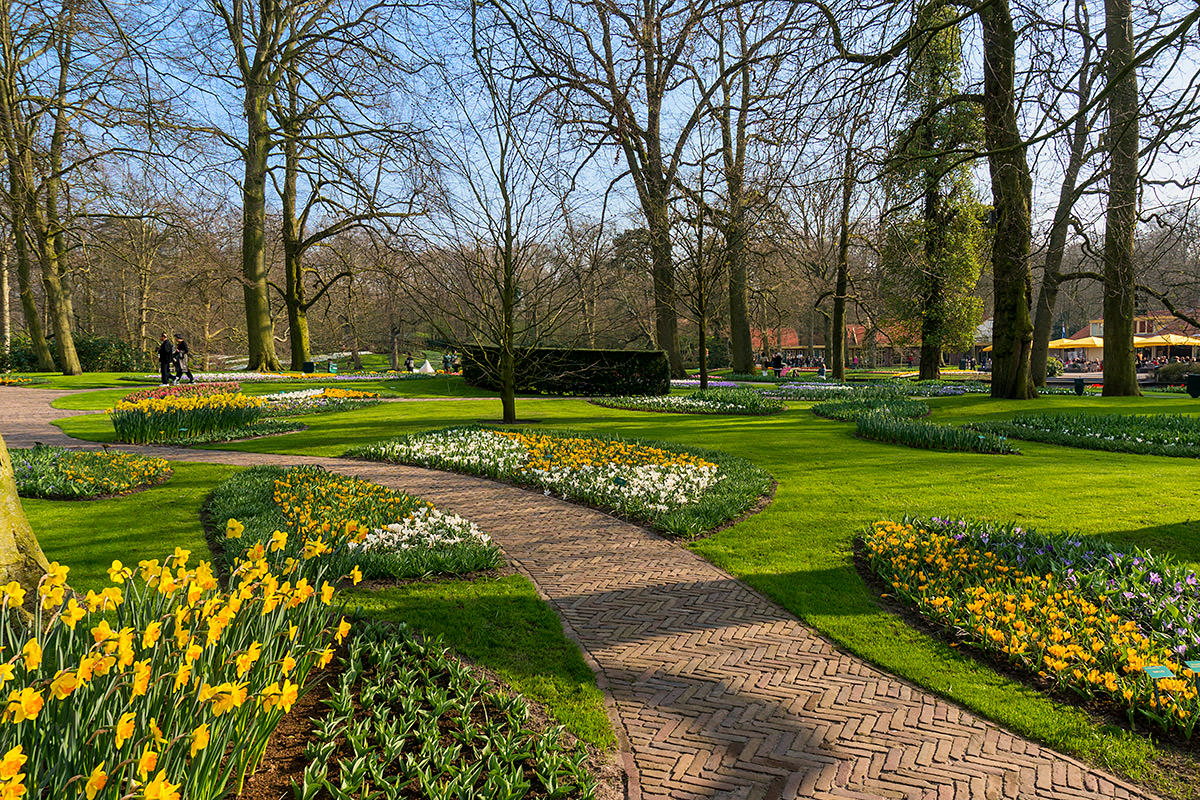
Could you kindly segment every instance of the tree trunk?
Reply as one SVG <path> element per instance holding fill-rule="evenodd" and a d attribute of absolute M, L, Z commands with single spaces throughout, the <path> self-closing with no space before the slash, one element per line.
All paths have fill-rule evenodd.
<path fill-rule="evenodd" d="M 28 241 L 25 235 L 23 225 L 23 215 L 14 208 L 14 229 L 17 233 L 14 238 L 18 270 L 18 289 L 27 328 L 38 364 L 38 370 L 44 372 L 55 371 L 55 363 L 43 330 L 40 313 L 33 290 L 30 257 L 28 250 Z"/>
<path fill-rule="evenodd" d="M 248 128 L 243 191 L 243 237 L 242 241 L 243 289 L 246 315 L 249 362 L 248 370 L 280 371 L 282 367 L 275 351 L 272 322 L 270 314 L 265 251 L 265 228 L 266 224 L 265 191 L 270 145 L 267 108 L 267 91 L 250 85 L 247 89 L 245 111 Z"/>
<path fill-rule="evenodd" d="M 26 590 L 23 617 L 28 617 L 35 608 L 37 601 L 37 585 L 49 569 L 49 564 L 25 515 L 18 496 L 11 459 L 3 437 L 0 435 L 0 585 L 14 580 Z"/>
<path fill-rule="evenodd" d="M 1026 399 L 1036 396 L 1030 373 L 1030 363 L 1032 344 L 1030 248 L 1031 230 L 1031 181 L 1024 142 L 1019 131 L 1015 107 L 1014 82 L 1016 37 L 1008 0 L 995 0 L 980 7 L 979 16 L 983 33 L 984 79 L 983 115 L 996 222 L 992 252 L 994 297 L 992 398 Z"/>
<path fill-rule="evenodd" d="M 700 285 L 698 295 L 698 324 L 699 340 L 698 355 L 700 379 L 700 386 L 702 390 L 708 388 L 707 325 L 707 316 L 708 312 L 703 284 Z"/>
<path fill-rule="evenodd" d="M 746 260 L 744 222 L 740 220 L 731 220 L 726 230 L 726 255 L 729 274 L 729 300 L 731 352 L 733 373 L 748 374 L 753 371 L 753 350 L 748 307 L 748 272 Z"/>
<path fill-rule="evenodd" d="M 673 378 L 686 377 L 678 340 L 678 316 L 676 304 L 674 267 L 665 187 L 661 196 L 655 196 L 646 209 L 651 253 L 656 336 L 659 348 L 665 351 L 668 357 Z"/>
<path fill-rule="evenodd" d="M 1047 379 L 1048 345 L 1053 333 L 1053 318 L 1057 302 L 1057 296 L 1061 283 L 1060 276 L 1073 205 L 1078 197 L 1078 176 L 1084 163 L 1090 127 L 1086 118 L 1081 116 L 1076 122 L 1072 137 L 1071 148 L 1062 183 L 1048 242 L 1044 264 L 1042 284 L 1038 295 L 1035 312 L 1031 364 L 1031 374 L 1035 386 L 1044 386 Z M 1085 57 L 1078 81 L 1080 109 L 1086 108 L 1090 98 L 1089 83 L 1086 67 L 1090 60 Z"/>
<path fill-rule="evenodd" d="M 1135 348 L 1133 343 L 1135 306 L 1134 242 L 1137 220 L 1139 117 L 1136 71 L 1131 68 L 1133 54 L 1132 13 L 1130 0 L 1105 0 L 1107 59 L 1106 69 L 1109 83 L 1107 136 L 1110 159 L 1109 187 L 1103 260 L 1104 288 L 1104 349 L 1103 354 L 1104 396 L 1132 396 L 1141 394 L 1137 381 Z"/>
<path fill-rule="evenodd" d="M 839 219 L 837 262 L 831 326 L 833 339 L 831 343 L 830 357 L 832 372 L 832 378 L 838 381 L 844 381 L 846 376 L 846 297 L 848 289 L 848 265 L 850 216 L 853 185 L 852 141 L 847 139 L 842 180 L 842 200 Z"/>
<path fill-rule="evenodd" d="M 0 344 L 7 355 L 11 348 L 11 321 L 9 283 L 9 251 L 6 241 L 0 253 Z"/>

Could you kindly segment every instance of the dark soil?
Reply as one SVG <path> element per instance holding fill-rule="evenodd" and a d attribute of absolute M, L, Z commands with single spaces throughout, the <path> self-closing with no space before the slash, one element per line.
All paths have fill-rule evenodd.
<path fill-rule="evenodd" d="M 328 711 L 325 701 L 331 697 L 330 687 L 337 684 L 344 648 L 328 668 L 315 673 L 303 695 L 288 714 L 284 716 L 270 738 L 261 764 L 257 772 L 248 778 L 239 800 L 289 800 L 293 799 L 292 783 L 299 784 L 308 763 L 305 753 L 308 742 L 313 739 L 314 726 Z M 618 764 L 614 753 L 580 742 L 569 731 L 563 731 L 562 742 L 569 748 L 580 744 L 588 753 L 587 768 L 596 780 L 596 800 L 626 800 L 626 777 Z M 546 730 L 556 724 L 542 706 L 526 697 L 530 712 L 530 728 L 537 731 Z M 463 661 L 498 687 L 506 686 L 496 675 L 481 667 Z M 328 794 L 322 793 L 317 800 L 329 800 Z"/>

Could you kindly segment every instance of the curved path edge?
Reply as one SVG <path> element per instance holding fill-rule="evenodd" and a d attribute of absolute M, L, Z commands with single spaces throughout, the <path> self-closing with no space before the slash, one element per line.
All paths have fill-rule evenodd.
<path fill-rule="evenodd" d="M 846 653 L 772 601 L 686 548 L 604 513 L 494 481 L 421 468 L 344 459 L 210 450 L 120 447 L 176 460 L 249 466 L 315 464 L 416 494 L 444 509 L 468 517 L 494 537 L 509 558 L 559 614 L 568 635 L 578 643 L 604 692 L 631 798 L 976 798 L 1155 798 L 1148 791 L 1017 735 Z M 91 444 L 70 438 L 48 423 L 69 413 L 48 406 L 62 392 L 0 388 L 0 432 L 13 448 L 39 442 L 77 448 Z"/>

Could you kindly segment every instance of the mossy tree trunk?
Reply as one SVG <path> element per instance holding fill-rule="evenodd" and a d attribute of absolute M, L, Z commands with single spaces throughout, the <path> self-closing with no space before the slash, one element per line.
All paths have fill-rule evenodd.
<path fill-rule="evenodd" d="M 31 613 L 37 601 L 36 589 L 39 581 L 49 568 L 47 560 L 25 515 L 18 496 L 11 458 L 4 440 L 0 435 L 0 585 L 14 580 L 26 589 L 25 611 Z"/>
<path fill-rule="evenodd" d="M 1015 102 L 1016 35 L 1008 0 L 996 0 L 981 7 L 979 14 L 983 35 L 984 75 L 983 115 L 996 223 L 992 255 L 994 291 L 993 370 L 991 393 L 993 398 L 1027 399 L 1036 396 L 1030 371 L 1032 343 L 1030 247 L 1031 239 L 1031 179 L 1027 158 L 1027 147 L 1019 131 Z"/>

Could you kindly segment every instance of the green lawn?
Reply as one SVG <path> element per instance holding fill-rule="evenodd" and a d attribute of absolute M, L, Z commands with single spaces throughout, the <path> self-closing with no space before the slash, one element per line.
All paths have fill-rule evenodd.
<path fill-rule="evenodd" d="M 447 646 L 469 659 L 497 673 L 506 682 L 545 705 L 557 721 L 585 740 L 605 748 L 616 742 L 603 708 L 603 696 L 578 647 L 564 636 L 562 626 L 555 612 L 539 597 L 533 585 L 524 576 L 512 575 L 506 577 L 407 583 L 376 591 L 355 591 L 350 598 L 350 606 L 360 605 L 363 612 L 389 621 L 404 622 L 430 635 L 444 637 Z"/>
<path fill-rule="evenodd" d="M 565 636 L 561 623 L 525 577 L 512 575 L 496 578 L 408 583 L 376 592 L 354 590 L 348 599 L 351 608 L 390 621 L 404 621 L 427 634 L 444 636 L 448 646 L 495 673 L 521 693 L 545 705 L 552 716 L 579 737 L 604 748 L 616 741 L 605 712 L 603 697 L 577 646 Z M 179 547 L 193 551 L 192 559 L 211 558 L 200 519 L 200 510 L 211 489 L 239 470 L 235 467 L 174 462 L 169 482 L 133 495 L 98 501 L 58 501 L 27 499 L 21 501 L 48 559 L 70 566 L 70 586 L 80 592 L 112 585 L 106 573 L 114 558 L 134 568 L 141 559 L 163 559 Z"/>
<path fill-rule="evenodd" d="M 193 551 L 193 558 L 210 558 L 199 515 L 202 502 L 212 487 L 237 470 L 233 467 L 172 462 L 173 474 L 167 482 L 135 494 L 111 499 L 66 501 L 23 499 L 22 504 L 47 558 L 71 567 L 70 584 L 76 591 L 97 590 L 111 584 L 106 573 L 114 558 L 134 568 L 141 559 L 161 559 L 171 554 L 176 546 Z"/>
<path fill-rule="evenodd" d="M 1200 484 L 1195 460 L 1097 452 L 1021 442 L 1022 456 L 1001 456 L 931 452 L 855 439 L 852 424 L 815 419 L 804 403 L 792 403 L 785 414 L 761 418 L 650 414 L 601 408 L 579 400 L 531 399 L 518 401 L 518 416 L 551 427 L 593 430 L 716 448 L 751 460 L 771 472 L 779 482 L 774 502 L 761 514 L 689 547 L 756 587 L 848 649 L 890 671 L 990 717 L 1016 731 L 1134 778 L 1185 794 L 1184 788 L 1156 763 L 1149 739 L 1097 723 L 1071 706 L 1056 703 L 917 631 L 880 609 L 852 566 L 853 537 L 872 521 L 910 514 L 980 517 L 1103 536 L 1116 542 L 1166 550 L 1200 568 Z M 308 431 L 233 445 L 234 449 L 338 455 L 350 447 L 409 431 L 498 418 L 500 405 L 494 398 L 443 403 L 388 404 L 358 411 L 307 418 Z M 1016 403 L 971 395 L 930 400 L 933 422 L 954 423 L 997 417 L 1029 409 L 1200 414 L 1200 403 L 1180 395 L 1121 398 L 1058 396 Z M 68 434 L 92 437 L 102 432 L 94 419 L 76 418 L 60 422 Z"/>
<path fill-rule="evenodd" d="M 246 382 L 241 384 L 243 393 L 253 395 L 268 394 L 328 386 L 374 392 L 389 398 L 491 397 L 493 393 L 467 385 L 460 376 L 432 376 L 420 379 L 365 381 L 322 381 L 318 383 L 298 381 L 282 383 L 274 382 Z M 61 397 L 52 403 L 55 408 L 74 410 L 102 410 L 110 408 L 118 401 L 131 392 L 143 387 L 132 383 L 118 388 L 109 388 Z M 76 387 L 67 385 L 52 388 L 93 388 L 86 386 Z M 111 387 L 115 381 L 109 380 L 105 385 Z"/>

